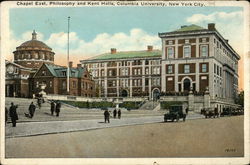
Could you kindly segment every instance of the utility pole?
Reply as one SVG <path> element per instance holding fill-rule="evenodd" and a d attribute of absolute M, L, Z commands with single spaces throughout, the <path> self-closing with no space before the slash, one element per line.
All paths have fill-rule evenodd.
<path fill-rule="evenodd" d="M 70 17 L 68 17 L 68 35 L 67 50 L 67 65 L 68 63 L 67 67 L 68 65 L 67 70 L 67 92 L 69 95 L 69 84 L 70 86 L 69 81 L 69 75 L 70 71 L 69 64 L 69 35 L 70 21 Z"/>

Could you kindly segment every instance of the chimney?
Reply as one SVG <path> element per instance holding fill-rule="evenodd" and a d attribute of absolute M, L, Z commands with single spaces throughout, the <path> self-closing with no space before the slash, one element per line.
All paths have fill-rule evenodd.
<path fill-rule="evenodd" d="M 77 68 L 81 68 L 83 66 L 81 64 L 77 64 Z"/>
<path fill-rule="evenodd" d="M 73 62 L 71 60 L 69 63 L 69 68 L 72 68 L 73 66 Z"/>
<path fill-rule="evenodd" d="M 111 54 L 115 54 L 116 52 L 116 48 L 111 48 Z"/>
<path fill-rule="evenodd" d="M 147 47 L 147 51 L 152 51 L 153 50 L 153 46 L 149 45 Z"/>
<path fill-rule="evenodd" d="M 216 30 L 215 27 L 215 23 L 209 23 L 208 26 L 208 30 Z"/>

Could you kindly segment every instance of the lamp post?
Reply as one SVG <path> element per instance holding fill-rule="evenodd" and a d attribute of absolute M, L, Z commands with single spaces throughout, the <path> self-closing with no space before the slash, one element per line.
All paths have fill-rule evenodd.
<path fill-rule="evenodd" d="M 70 74 L 69 69 L 70 71 L 69 64 L 69 35 L 70 21 L 70 17 L 68 17 L 68 36 L 67 51 L 67 65 L 68 63 L 67 72 L 67 92 L 69 95 L 69 72 Z"/>

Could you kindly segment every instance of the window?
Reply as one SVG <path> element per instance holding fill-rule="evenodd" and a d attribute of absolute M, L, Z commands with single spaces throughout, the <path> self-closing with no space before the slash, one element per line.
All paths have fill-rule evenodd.
<path fill-rule="evenodd" d="M 141 74 L 141 70 L 139 69 L 137 71 L 139 76 Z"/>
<path fill-rule="evenodd" d="M 37 89 L 39 86 L 39 82 L 37 80 L 36 85 Z"/>
<path fill-rule="evenodd" d="M 134 75 L 137 75 L 137 69 L 134 69 Z"/>
<path fill-rule="evenodd" d="M 214 73 L 216 73 L 216 64 L 214 64 Z"/>
<path fill-rule="evenodd" d="M 148 75 L 149 73 L 149 68 L 145 68 L 145 74 Z"/>
<path fill-rule="evenodd" d="M 174 58 L 174 48 L 173 47 L 169 47 L 168 49 L 167 47 L 167 57 L 170 58 Z"/>
<path fill-rule="evenodd" d="M 171 40 L 167 42 L 169 43 L 167 44 L 172 45 L 173 43 L 173 41 Z"/>
<path fill-rule="evenodd" d="M 188 44 L 189 42 L 189 40 L 187 38 L 185 41 L 185 44 Z"/>
<path fill-rule="evenodd" d="M 149 61 L 147 59 L 145 62 L 145 65 L 149 65 Z"/>
<path fill-rule="evenodd" d="M 217 75 L 219 75 L 219 66 L 217 64 Z"/>
<path fill-rule="evenodd" d="M 66 81 L 63 81 L 62 84 L 62 89 L 66 89 Z"/>
<path fill-rule="evenodd" d="M 62 71 L 62 75 L 65 76 L 66 76 L 66 71 Z"/>
<path fill-rule="evenodd" d="M 112 81 L 112 86 L 116 86 L 116 81 Z"/>
<path fill-rule="evenodd" d="M 53 84 L 52 85 L 52 81 L 51 82 L 50 80 L 49 85 L 51 88 Z"/>
<path fill-rule="evenodd" d="M 145 80 L 145 86 L 148 86 L 149 84 L 149 79 L 147 77 Z"/>
<path fill-rule="evenodd" d="M 200 49 L 201 57 L 207 57 L 208 55 L 208 46 L 206 45 L 201 45 L 201 51 Z"/>
<path fill-rule="evenodd" d="M 112 70 L 109 70 L 109 76 L 112 76 Z"/>
<path fill-rule="evenodd" d="M 189 46 L 184 46 L 184 58 L 187 58 L 191 56 L 191 47 Z"/>
<path fill-rule="evenodd" d="M 76 88 L 76 81 L 73 81 L 73 88 Z"/>
<path fill-rule="evenodd" d="M 173 66 L 172 65 L 168 65 L 168 74 L 174 73 L 173 72 Z"/>
<path fill-rule="evenodd" d="M 190 66 L 188 65 L 184 65 L 184 73 L 190 73 Z"/>
<path fill-rule="evenodd" d="M 101 73 L 102 76 L 104 76 L 104 70 L 102 70 Z"/>
<path fill-rule="evenodd" d="M 207 64 L 202 64 L 202 72 L 207 72 Z"/>

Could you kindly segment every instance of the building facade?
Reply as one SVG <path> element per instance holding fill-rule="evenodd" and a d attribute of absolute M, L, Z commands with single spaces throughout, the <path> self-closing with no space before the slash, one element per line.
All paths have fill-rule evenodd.
<path fill-rule="evenodd" d="M 87 66 L 91 72 L 96 83 L 96 87 L 100 88 L 99 95 L 102 97 L 137 97 L 148 96 L 152 99 L 160 97 L 162 101 L 180 101 L 188 105 L 190 110 L 200 110 L 201 108 L 216 107 L 220 110 L 225 107 L 232 106 L 236 106 L 235 101 L 238 91 L 238 62 L 240 57 L 216 29 L 215 24 L 211 23 L 205 28 L 196 25 L 184 26 L 174 31 L 161 33 L 158 34 L 162 41 L 162 51 L 154 50 L 152 46 L 148 46 L 148 49 L 144 51 L 118 52 L 112 48 L 110 53 L 103 54 L 91 59 L 81 61 L 82 65 Z"/>
<path fill-rule="evenodd" d="M 94 97 L 95 95 L 95 91 L 94 82 L 89 74 L 86 68 L 79 66 L 76 68 L 72 68 L 74 67 L 70 66 L 69 83 L 69 93 L 67 90 L 67 67 L 60 66 L 52 64 L 48 64 L 44 63 L 38 70 L 36 73 L 29 78 L 29 82 L 30 96 L 31 96 L 40 92 L 41 91 L 40 86 L 40 85 L 44 85 L 45 87 L 44 91 L 48 94 L 62 95 L 81 96 L 90 97 Z"/>
<path fill-rule="evenodd" d="M 8 61 L 6 61 L 6 65 L 5 82 L 5 95 L 8 97 L 28 97 L 29 95 L 29 83 L 28 79 L 31 73 L 33 72 L 31 68 L 27 68 L 15 63 Z"/>
<path fill-rule="evenodd" d="M 162 91 L 167 92 L 172 91 L 177 92 L 181 92 L 193 90 L 196 93 L 204 92 L 207 88 L 212 99 L 218 98 L 234 100 L 237 95 L 238 89 L 238 61 L 240 57 L 229 44 L 228 40 L 224 39 L 216 29 L 214 24 L 208 24 L 207 29 L 200 27 L 196 25 L 184 26 L 177 30 L 172 32 L 163 33 L 159 33 L 159 36 L 162 40 L 162 71 L 161 75 Z"/>
<path fill-rule="evenodd" d="M 80 96 L 91 97 L 95 96 L 95 91 L 94 82 L 86 69 L 78 65 L 78 67 L 74 69 L 72 61 L 69 65 L 70 70 L 69 81 L 70 90 L 67 93 L 67 69 L 66 67 L 54 65 L 54 53 L 51 48 L 41 41 L 37 40 L 37 35 L 35 31 L 33 31 L 31 40 L 25 42 L 18 46 L 14 52 L 14 62 L 6 61 L 6 97 L 32 97 L 42 91 L 40 87 L 46 85 L 44 91 L 48 94 L 54 94 L 67 95 Z"/>
<path fill-rule="evenodd" d="M 156 97 L 160 94 L 161 88 L 161 51 L 153 49 L 153 46 L 148 46 L 147 50 L 139 51 L 129 51 L 119 52 L 114 48 L 112 48 L 110 53 L 106 53 L 87 60 L 81 60 L 81 65 L 86 66 L 92 75 L 99 93 L 98 95 L 101 97 L 131 97 L 135 96 L 138 97 L 145 96 Z"/>
<path fill-rule="evenodd" d="M 42 66 L 43 63 L 54 63 L 54 56 L 55 54 L 50 47 L 49 47 L 44 43 L 38 40 L 37 39 L 37 34 L 34 29 L 32 35 L 32 39 L 23 43 L 19 46 L 16 49 L 13 53 L 14 53 L 14 63 L 15 63 L 28 68 L 35 68 L 37 69 Z"/>

